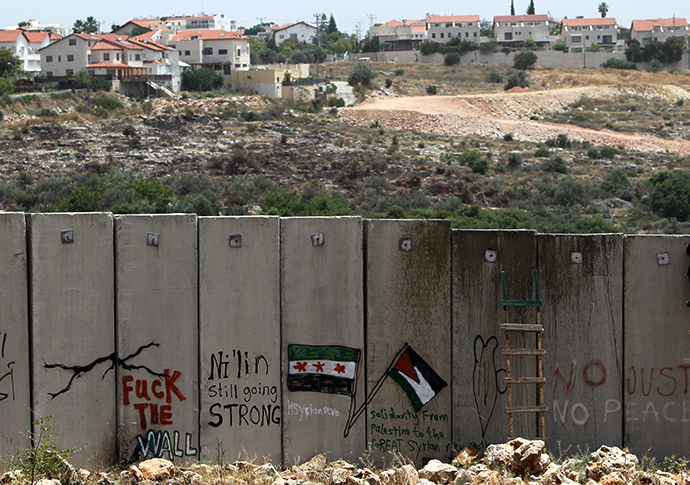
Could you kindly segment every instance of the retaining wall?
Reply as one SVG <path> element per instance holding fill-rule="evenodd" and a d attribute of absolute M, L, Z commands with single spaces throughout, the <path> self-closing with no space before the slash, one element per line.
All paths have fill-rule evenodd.
<path fill-rule="evenodd" d="M 31 427 L 30 408 L 37 419 L 52 415 L 59 447 L 83 446 L 73 461 L 80 466 L 103 466 L 139 458 L 143 453 L 175 460 L 261 459 L 291 464 L 323 452 L 355 462 L 369 448 L 376 459 L 397 451 L 420 464 L 432 458 L 449 460 L 461 446 L 482 446 L 507 440 L 505 337 L 498 327 L 502 321 L 535 323 L 535 308 L 509 308 L 506 316 L 499 300 L 508 299 L 536 299 L 538 282 L 543 327 L 546 433 L 552 445 L 595 448 L 606 443 L 657 456 L 687 454 L 690 401 L 687 397 L 690 361 L 688 258 L 688 236 L 552 235 L 522 230 L 451 231 L 449 221 L 365 220 L 358 218 L 197 217 L 193 215 L 115 216 L 107 214 L 0 214 L 0 260 L 5 276 L 0 286 L 5 322 L 0 329 L 0 458 L 5 461 L 29 444 L 21 432 Z M 536 357 L 511 358 L 511 375 L 537 375 Z M 514 434 L 533 438 L 538 428 L 536 415 L 516 416 Z M 513 406 L 536 404 L 536 386 L 513 387 Z M 510 336 L 510 347 L 533 347 L 536 337 Z"/>

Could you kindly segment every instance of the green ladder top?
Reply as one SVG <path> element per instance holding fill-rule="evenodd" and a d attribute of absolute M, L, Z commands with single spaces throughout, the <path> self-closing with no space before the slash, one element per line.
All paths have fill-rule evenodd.
<path fill-rule="evenodd" d="M 534 270 L 535 279 L 536 295 L 536 300 L 508 300 L 507 295 L 506 282 L 505 271 L 502 272 L 503 299 L 501 303 L 503 307 L 511 306 L 534 307 L 542 307 L 542 302 L 539 297 L 539 277 L 538 270 Z"/>

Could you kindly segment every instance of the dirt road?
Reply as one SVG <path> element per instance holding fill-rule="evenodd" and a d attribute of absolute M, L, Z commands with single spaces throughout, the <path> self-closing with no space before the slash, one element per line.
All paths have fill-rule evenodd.
<path fill-rule="evenodd" d="M 647 135 L 623 134 L 608 130 L 598 131 L 565 124 L 558 124 L 529 119 L 548 113 L 564 110 L 584 96 L 594 99 L 624 95 L 651 96 L 665 98 L 671 103 L 679 99 L 690 99 L 690 92 L 679 87 L 670 85 L 657 88 L 644 88 L 643 93 L 638 90 L 606 86 L 566 88 L 534 92 L 522 91 L 493 94 L 458 96 L 388 97 L 374 97 L 355 107 L 343 109 L 341 113 L 344 120 L 360 125 L 369 125 L 377 120 L 381 126 L 393 129 L 407 129 L 446 135 L 475 135 L 501 138 L 510 132 L 515 140 L 540 142 L 566 133 L 571 140 L 586 141 L 598 146 L 613 146 L 624 145 L 629 150 L 644 152 L 671 152 L 681 154 L 690 154 L 690 140 L 670 140 Z"/>

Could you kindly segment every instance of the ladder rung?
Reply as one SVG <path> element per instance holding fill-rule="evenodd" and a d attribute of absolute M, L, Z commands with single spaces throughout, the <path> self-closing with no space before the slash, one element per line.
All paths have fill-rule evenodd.
<path fill-rule="evenodd" d="M 543 332 L 543 328 L 541 325 L 533 324 L 509 323 L 503 323 L 505 324 L 500 324 L 500 328 L 505 331 L 514 331 L 535 332 Z"/>
<path fill-rule="evenodd" d="M 525 306 L 538 307 L 543 306 L 541 300 L 502 300 L 502 306 Z"/>
<path fill-rule="evenodd" d="M 503 378 L 503 383 L 508 384 L 543 384 L 546 382 L 546 378 L 542 377 L 509 377 L 511 378 L 505 377 L 507 378 Z"/>
<path fill-rule="evenodd" d="M 546 350 L 540 349 L 502 349 L 502 355 L 507 356 L 523 355 L 530 356 L 541 356 L 546 355 Z"/>
<path fill-rule="evenodd" d="M 505 409 L 506 413 L 538 413 L 545 412 L 549 410 L 548 406 L 519 406 L 515 407 L 506 407 Z"/>

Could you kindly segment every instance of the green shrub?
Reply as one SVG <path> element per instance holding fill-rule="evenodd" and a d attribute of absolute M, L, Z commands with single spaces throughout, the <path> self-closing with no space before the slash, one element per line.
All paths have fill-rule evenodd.
<path fill-rule="evenodd" d="M 558 42 L 552 46 L 552 50 L 566 52 L 568 52 L 568 49 L 566 45 L 562 43 Z"/>
<path fill-rule="evenodd" d="M 535 153 L 535 157 L 540 158 L 548 158 L 550 155 L 549 151 L 545 148 L 543 147 L 541 147 L 537 149 Z"/>
<path fill-rule="evenodd" d="M 54 110 L 47 108 L 42 108 L 38 111 L 37 116 L 42 117 L 57 117 L 58 115 Z"/>
<path fill-rule="evenodd" d="M 147 101 L 142 104 L 142 110 L 144 114 L 149 115 L 152 113 L 154 106 L 154 102 L 152 101 Z"/>
<path fill-rule="evenodd" d="M 103 78 L 99 77 L 92 77 L 89 82 L 89 87 L 94 91 L 104 91 L 108 92 L 111 88 L 111 83 L 107 80 Z"/>
<path fill-rule="evenodd" d="M 596 159 L 600 158 L 600 151 L 594 148 L 590 148 L 587 152 L 587 156 L 591 159 Z"/>
<path fill-rule="evenodd" d="M 388 78 L 386 78 L 385 81 L 385 87 L 389 89 L 391 88 L 393 83 L 392 79 Z"/>
<path fill-rule="evenodd" d="M 505 135 L 504 133 L 503 140 L 506 141 L 513 141 L 513 137 L 511 133 L 506 133 Z"/>
<path fill-rule="evenodd" d="M 545 161 L 542 165 L 542 169 L 548 172 L 567 173 L 567 167 L 562 157 L 558 156 L 556 157 Z"/>
<path fill-rule="evenodd" d="M 490 83 L 494 83 L 498 84 L 503 82 L 503 79 L 499 72 L 494 71 L 490 71 L 487 75 L 486 78 L 486 82 Z"/>
<path fill-rule="evenodd" d="M 654 174 L 650 179 L 650 183 L 652 187 L 647 203 L 652 210 L 661 216 L 669 218 L 673 217 L 682 222 L 686 221 L 690 213 L 690 174 L 683 171 L 664 171 Z"/>
<path fill-rule="evenodd" d="M 518 153 L 510 153 L 508 156 L 507 162 L 507 166 L 512 169 L 518 168 L 522 163 L 522 159 L 520 154 Z"/>
<path fill-rule="evenodd" d="M 394 72 L 393 72 L 395 76 L 403 76 L 405 73 L 404 69 L 399 68 L 395 69 Z"/>
<path fill-rule="evenodd" d="M 604 158 L 611 159 L 615 157 L 616 153 L 617 153 L 615 148 L 610 147 L 602 147 L 600 150 L 600 154 L 602 158 Z"/>
<path fill-rule="evenodd" d="M 426 87 L 426 90 L 427 94 L 432 95 L 436 95 L 437 93 L 437 86 L 433 85 L 430 85 Z"/>
<path fill-rule="evenodd" d="M 663 65 L 661 61 L 658 59 L 653 59 L 649 61 L 650 66 L 647 70 L 651 72 L 655 72 L 655 73 L 660 71 L 663 69 Z"/>
<path fill-rule="evenodd" d="M 508 75 L 507 80 L 504 86 L 504 90 L 508 90 L 512 88 L 517 86 L 523 88 L 527 88 L 529 85 L 525 71 L 519 70 L 517 71 L 511 71 Z"/>
<path fill-rule="evenodd" d="M 633 62 L 614 58 L 610 58 L 601 65 L 604 68 L 609 68 L 627 70 L 637 70 L 638 66 Z"/>
<path fill-rule="evenodd" d="M 107 96 L 102 96 L 97 98 L 93 102 L 93 106 L 109 111 L 121 108 L 123 107 L 123 104 L 115 99 Z"/>
<path fill-rule="evenodd" d="M 200 68 L 182 72 L 182 90 L 189 91 L 203 92 L 215 89 L 219 89 L 223 86 L 224 80 L 222 75 L 216 74 L 215 70 L 208 68 Z"/>
<path fill-rule="evenodd" d="M 359 63 L 348 77 L 348 84 L 353 87 L 359 85 L 369 87 L 373 79 L 377 77 L 377 73 L 364 63 Z"/>
<path fill-rule="evenodd" d="M 538 46 L 536 42 L 533 38 L 529 38 L 525 40 L 524 44 L 524 48 L 532 50 L 532 49 L 536 49 Z"/>
<path fill-rule="evenodd" d="M 451 66 L 460 64 L 461 57 L 459 53 L 457 52 L 450 52 L 445 55 L 444 60 L 444 65 L 447 66 Z"/>
<path fill-rule="evenodd" d="M 536 63 L 538 59 L 537 55 L 529 49 L 527 49 L 514 56 L 513 60 L 513 64 L 514 68 L 520 70 L 524 71 L 529 69 L 533 67 Z"/>

